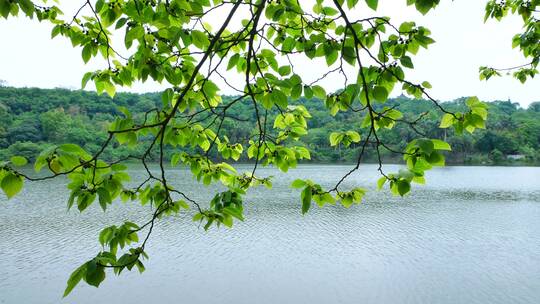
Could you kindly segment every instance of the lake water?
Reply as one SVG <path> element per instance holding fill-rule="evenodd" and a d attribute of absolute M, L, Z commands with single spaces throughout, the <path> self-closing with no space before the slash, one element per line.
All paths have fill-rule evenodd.
<path fill-rule="evenodd" d="M 274 190 L 256 189 L 249 194 L 246 206 L 246 221 L 235 225 L 233 229 L 213 228 L 207 232 L 191 221 L 191 212 L 160 222 L 148 245 L 147 271 L 142 274 L 125 272 L 119 278 L 110 273 L 99 289 L 81 283 L 66 300 L 61 297 L 68 276 L 79 264 L 95 255 L 100 249 L 97 239 L 100 228 L 130 219 L 142 222 L 150 216 L 150 208 L 118 203 L 105 214 L 95 205 L 82 214 L 75 211 L 66 212 L 65 180 L 34 183 L 14 200 L 0 199 L 0 303 L 128 303 L 132 304 L 167 303 L 236 303 L 488 303 L 540 303 L 540 168 L 518 167 L 451 167 L 428 172 L 428 186 L 414 186 L 412 194 L 404 198 L 391 197 L 387 192 L 370 191 L 363 204 L 347 209 L 340 207 L 315 208 L 305 216 L 300 215 L 299 192 L 288 187 L 293 179 L 307 177 L 327 185 L 333 184 L 350 167 L 305 165 L 284 175 L 270 169 L 261 170 L 258 175 L 275 175 Z M 200 201 L 210 198 L 213 190 L 196 184 L 185 170 L 169 171 L 173 184 Z M 378 177 L 375 166 L 367 165 L 345 182 L 345 187 L 358 185 L 373 189 Z M 133 175 L 142 177 L 142 170 L 131 169 Z"/>

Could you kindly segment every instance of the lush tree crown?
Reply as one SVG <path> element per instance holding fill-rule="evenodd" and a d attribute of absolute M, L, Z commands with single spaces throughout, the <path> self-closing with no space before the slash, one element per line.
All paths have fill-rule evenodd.
<path fill-rule="evenodd" d="M 295 180 L 291 187 L 301 189 L 302 214 L 308 212 L 313 201 L 320 206 L 339 203 L 346 207 L 362 202 L 366 188 L 343 189 L 342 182 L 360 167 L 366 147 L 400 154 L 408 166 L 398 172 L 386 172 L 379 156 L 380 188 L 387 186 L 395 195 L 405 195 L 410 191 L 412 183 L 425 183 L 424 171 L 445 164 L 443 152 L 452 150 L 449 144 L 437 138 L 426 138 L 420 133 L 399 151 L 380 139 L 379 133 L 404 123 L 413 129 L 422 116 L 408 121 L 399 110 L 384 105 L 392 91 L 399 90 L 415 98 L 427 97 L 443 115 L 439 127 L 471 132 L 484 127 L 488 114 L 486 104 L 474 97 L 467 99 L 465 111 L 449 111 L 429 94 L 430 82 L 415 83 L 407 79 L 407 72 L 414 67 L 412 56 L 435 42 L 429 29 L 412 21 L 394 25 L 389 18 L 375 15 L 379 0 L 320 0 L 307 4 L 303 1 L 283 0 L 224 1 L 218 0 L 111 0 L 83 1 L 74 16 L 65 16 L 58 7 L 29 0 L 0 0 L 0 14 L 5 18 L 21 14 L 54 24 L 52 36 L 64 36 L 81 50 L 84 62 L 101 55 L 106 63 L 104 69 L 86 73 L 82 80 L 82 87 L 92 80 L 98 92 L 114 96 L 117 88 L 150 79 L 171 84 L 163 93 L 161 106 L 149 110 L 141 116 L 134 116 L 125 107 L 109 127 L 108 135 L 97 152 L 92 154 L 75 144 L 64 144 L 48 148 L 37 156 L 34 165 L 36 171 L 47 170 L 48 176 L 33 177 L 17 169 L 27 163 L 26 158 L 16 156 L 0 164 L 0 185 L 9 199 L 20 191 L 25 180 L 38 181 L 65 175 L 70 179 L 68 208 L 77 207 L 81 212 L 96 201 L 104 210 L 117 198 L 150 204 L 154 209 L 147 222 L 138 224 L 131 222 L 105 228 L 98 237 L 104 250 L 75 270 L 68 281 L 65 296 L 82 280 L 96 287 L 105 279 L 105 268 L 111 268 L 117 274 L 135 267 L 144 271 L 145 248 L 157 220 L 193 206 L 197 209 L 192 220 L 203 222 L 206 230 L 213 225 L 232 227 L 234 220 L 243 220 L 243 197 L 250 187 L 264 185 L 271 188 L 271 178 L 257 175 L 257 167 L 272 165 L 283 171 L 295 166 L 299 160 L 311 158 L 309 149 L 298 144 L 298 140 L 309 133 L 307 122 L 312 116 L 303 105 L 290 103 L 301 97 L 323 99 L 329 115 L 351 111 L 363 118 L 360 128 L 334 132 L 328 137 L 332 146 L 355 146 L 358 154 L 356 165 L 328 190 L 311 180 Z M 486 18 L 501 19 L 509 13 L 522 15 L 524 23 L 524 33 L 517 35 L 513 42 L 531 62 L 511 69 L 521 82 L 536 75 L 539 55 L 539 23 L 535 16 L 540 0 L 510 0 L 506 1 L 487 1 Z M 177 149 L 171 164 L 189 166 L 194 177 L 205 185 L 220 183 L 228 190 L 216 194 L 208 205 L 197 202 L 168 182 L 163 153 L 168 146 Z M 228 113 L 235 104 L 245 100 L 251 103 L 256 123 L 247 142 L 231 142 L 223 125 L 225 121 L 238 119 Z M 311 59 L 323 58 L 329 71 L 310 83 L 294 64 L 298 57 Z M 104 150 L 113 145 L 146 145 L 143 153 L 107 162 L 102 157 Z M 146 167 L 147 178 L 133 188 L 124 185 L 130 180 L 124 162 L 137 159 Z M 242 155 L 246 155 L 255 162 L 250 172 L 239 173 L 230 163 Z M 424 15 L 437 6 L 440 0 L 406 0 Z M 331 93 L 317 83 L 328 76 L 344 82 L 342 89 Z M 220 79 L 240 95 L 235 99 L 223 101 L 216 79 Z M 374 11 L 374 16 L 355 20 L 352 11 L 365 4 Z M 480 77 L 486 79 L 498 75 L 507 68 L 481 67 Z M 240 88 L 229 84 L 226 77 L 231 73 L 240 73 L 245 81 Z M 207 23 L 215 11 L 223 12 L 221 25 L 214 29 Z M 159 173 L 154 173 L 148 167 L 150 153 L 158 153 Z M 226 162 L 213 162 L 208 155 L 216 149 Z M 122 49 L 114 44 L 114 37 L 124 37 Z M 268 113 L 274 109 L 280 113 L 270 122 Z M 347 66 L 356 69 L 355 76 L 346 74 Z"/>

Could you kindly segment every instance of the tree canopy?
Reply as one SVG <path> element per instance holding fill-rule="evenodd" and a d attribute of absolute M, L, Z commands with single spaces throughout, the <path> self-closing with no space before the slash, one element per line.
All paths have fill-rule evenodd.
<path fill-rule="evenodd" d="M 82 280 L 96 287 L 105 279 L 107 267 L 119 275 L 125 268 L 144 270 L 145 248 L 157 220 L 193 206 L 196 210 L 192 220 L 202 222 L 206 230 L 214 225 L 231 227 L 236 220 L 243 220 L 243 197 L 249 188 L 262 185 L 271 187 L 271 177 L 257 176 L 259 166 L 272 166 L 285 171 L 311 156 L 310 149 L 300 144 L 302 138 L 309 135 L 308 122 L 313 116 L 298 99 L 315 97 L 324 103 L 327 116 L 349 113 L 361 122 L 330 133 L 328 140 L 331 146 L 355 149 L 356 160 L 350 171 L 328 189 L 310 180 L 295 180 L 291 186 L 300 189 L 301 213 L 308 212 L 313 202 L 320 206 L 339 203 L 346 207 L 360 203 L 367 189 L 343 189 L 342 182 L 359 168 L 368 149 L 375 151 L 381 177 L 377 183 L 379 188 L 388 187 L 392 193 L 403 196 L 410 191 L 412 183 L 425 183 L 425 171 L 445 164 L 444 152 L 452 147 L 440 138 L 429 138 L 415 127 L 427 114 L 409 118 L 387 101 L 391 92 L 400 91 L 415 98 L 427 98 L 441 115 L 439 127 L 453 130 L 459 134 L 485 128 L 488 113 L 486 104 L 475 97 L 466 98 L 463 109 L 448 109 L 429 93 L 431 85 L 427 80 L 416 84 L 406 76 L 414 66 L 413 56 L 435 42 L 429 29 L 412 21 L 394 24 L 390 18 L 377 15 L 378 0 L 295 1 L 291 0 L 194 0 L 111 0 L 83 1 L 74 15 L 64 15 L 58 6 L 29 0 L 0 0 L 0 15 L 6 18 L 20 14 L 53 24 L 52 37 L 63 36 L 81 51 L 82 59 L 87 62 L 100 55 L 106 61 L 103 69 L 86 73 L 82 78 L 82 88 L 92 81 L 98 92 L 114 96 L 118 87 L 128 87 L 135 82 L 153 80 L 171 85 L 161 95 L 161 103 L 144 110 L 144 115 L 135 115 L 125 107 L 118 108 L 119 113 L 108 127 L 105 138 L 93 153 L 76 144 L 53 145 L 40 152 L 34 163 L 35 171 L 46 170 L 48 175 L 29 175 L 19 169 L 27 163 L 26 157 L 14 156 L 0 164 L 0 185 L 9 199 L 21 190 L 25 180 L 38 181 L 64 176 L 70 179 L 68 208 L 75 207 L 82 212 L 93 203 L 99 203 L 104 210 L 118 198 L 154 206 L 147 222 L 137 224 L 130 221 L 103 229 L 99 236 L 103 250 L 75 270 L 68 281 L 65 296 Z M 524 32 L 517 35 L 512 42 L 529 62 L 515 67 L 480 67 L 481 80 L 502 75 L 502 71 L 513 71 L 516 78 L 523 82 L 537 73 L 540 26 L 536 16 L 540 0 L 487 1 L 485 18 L 501 19 L 509 14 L 520 14 L 524 23 Z M 226 190 L 218 193 L 208 204 L 194 201 L 188 194 L 168 183 L 165 159 L 166 149 L 173 149 L 171 164 L 188 166 L 196 179 L 205 185 L 222 184 Z M 243 119 L 231 114 L 231 109 L 247 100 L 252 112 L 254 124 L 246 141 L 233 141 L 224 124 Z M 401 124 L 406 125 L 415 132 L 404 147 L 395 147 L 381 135 Z M 296 64 L 300 57 L 328 65 L 328 71 L 312 82 Z M 142 162 L 148 176 L 135 187 L 126 186 L 130 179 L 125 162 L 134 160 Z M 398 172 L 388 172 L 384 169 L 381 150 L 400 155 L 407 165 Z M 104 159 L 105 151 L 118 146 L 142 146 L 136 153 L 112 160 Z M 422 14 L 428 13 L 439 4 L 440 0 L 406 0 Z M 230 164 L 243 155 L 253 161 L 253 169 L 248 172 L 239 172 Z M 341 90 L 329 92 L 318 83 L 327 76 L 343 83 Z M 358 19 L 353 12 L 365 5 L 374 11 L 372 17 Z M 234 99 L 222 98 L 221 81 L 239 94 Z M 230 74 L 240 74 L 244 80 L 241 86 L 228 82 Z M 149 160 L 155 154 L 159 168 L 158 173 L 149 170 Z M 221 24 L 213 29 L 208 21 L 218 14 Z M 20 124 L 23 133 L 32 133 L 32 123 Z M 43 116 L 43 121 L 57 121 L 56 112 Z M 214 161 L 210 155 L 216 150 L 223 161 Z M 118 45 L 116 37 L 122 37 L 122 46 Z M 51 136 L 62 136 L 47 129 Z"/>

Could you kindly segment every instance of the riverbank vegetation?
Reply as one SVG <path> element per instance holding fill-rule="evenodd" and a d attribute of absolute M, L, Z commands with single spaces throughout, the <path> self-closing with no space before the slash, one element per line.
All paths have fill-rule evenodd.
<path fill-rule="evenodd" d="M 7 159 L 17 154 L 32 159 L 48 146 L 55 144 L 76 143 L 94 154 L 100 147 L 102 142 L 106 140 L 108 127 L 120 113 L 121 106 L 137 117 L 142 117 L 148 112 L 161 106 L 161 95 L 157 93 L 137 94 L 119 93 L 112 99 L 106 95 L 99 96 L 93 92 L 58 89 L 0 87 L 0 158 Z M 441 114 L 430 101 L 420 99 L 412 101 L 404 96 L 387 100 L 384 106 L 397 109 L 405 115 L 406 120 L 412 121 L 421 116 L 415 128 L 429 138 L 438 138 L 449 142 L 454 150 L 446 156 L 449 164 L 531 164 L 540 165 L 540 102 L 533 103 L 526 109 L 510 101 L 496 101 L 488 103 L 490 116 L 485 130 L 479 130 L 472 134 L 456 135 L 453 129 L 440 129 Z M 308 99 L 302 98 L 292 103 L 304 105 L 313 117 L 307 121 L 311 132 L 300 139 L 302 145 L 310 148 L 312 162 L 328 163 L 353 162 L 357 159 L 358 143 L 353 142 L 348 148 L 343 145 L 331 146 L 330 134 L 347 131 L 352 128 L 359 128 L 363 120 L 354 112 L 340 112 L 333 116 L 329 116 L 324 102 L 316 98 Z M 226 131 L 231 142 L 247 142 L 253 135 L 256 116 L 248 100 L 234 104 L 229 111 L 231 119 L 224 121 L 222 127 Z M 381 131 L 380 138 L 398 150 L 402 150 L 410 140 L 418 136 L 408 124 L 397 123 L 391 131 Z M 119 145 L 107 150 L 103 157 L 109 161 L 143 153 L 146 145 L 130 146 Z M 453 111 L 463 111 L 465 98 L 453 101 L 444 102 L 444 107 Z M 388 162 L 401 162 L 401 157 L 381 150 L 383 159 Z M 377 162 L 376 151 L 367 150 L 365 161 Z M 273 122 L 278 112 L 275 108 L 267 120 Z M 168 147 L 166 155 L 168 160 L 175 149 Z M 215 117 L 208 117 L 203 123 L 210 124 Z M 238 161 L 248 161 L 243 153 Z M 223 97 L 226 102 L 236 97 Z M 217 159 L 219 154 L 214 150 L 213 157 Z M 217 129 L 217 123 L 209 127 Z"/>

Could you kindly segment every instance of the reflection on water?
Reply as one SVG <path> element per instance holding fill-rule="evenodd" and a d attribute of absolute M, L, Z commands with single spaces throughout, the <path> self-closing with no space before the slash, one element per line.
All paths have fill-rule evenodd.
<path fill-rule="evenodd" d="M 249 194 L 246 221 L 235 225 L 234 229 L 211 229 L 208 233 L 190 221 L 190 211 L 159 223 L 149 244 L 149 257 L 145 274 L 126 273 L 119 277 L 109 276 L 99 290 L 82 284 L 65 300 L 60 299 L 68 275 L 81 262 L 93 256 L 100 249 L 96 238 L 100 228 L 130 219 L 142 222 L 150 216 L 150 208 L 118 203 L 105 214 L 95 205 L 82 215 L 75 211 L 66 212 L 65 179 L 34 184 L 15 200 L 0 199 L 0 303 L 315 303 L 540 303 L 540 168 L 456 167 L 434 170 L 428 174 L 428 185 L 415 188 L 412 194 L 402 199 L 393 197 L 386 192 L 370 191 L 363 204 L 347 210 L 341 207 L 316 208 L 306 216 L 300 216 L 299 193 L 287 187 L 293 179 L 309 177 L 328 187 L 349 169 L 344 166 L 313 166 L 301 167 L 285 175 L 269 169 L 261 170 L 260 175 L 275 175 L 274 190 L 256 189 Z M 185 170 L 170 171 L 173 184 L 201 201 L 210 198 L 213 192 L 193 182 Z M 366 166 L 345 183 L 345 187 L 358 185 L 373 189 L 377 177 L 376 166 Z M 143 171 L 132 169 L 134 175 L 142 175 Z"/>

